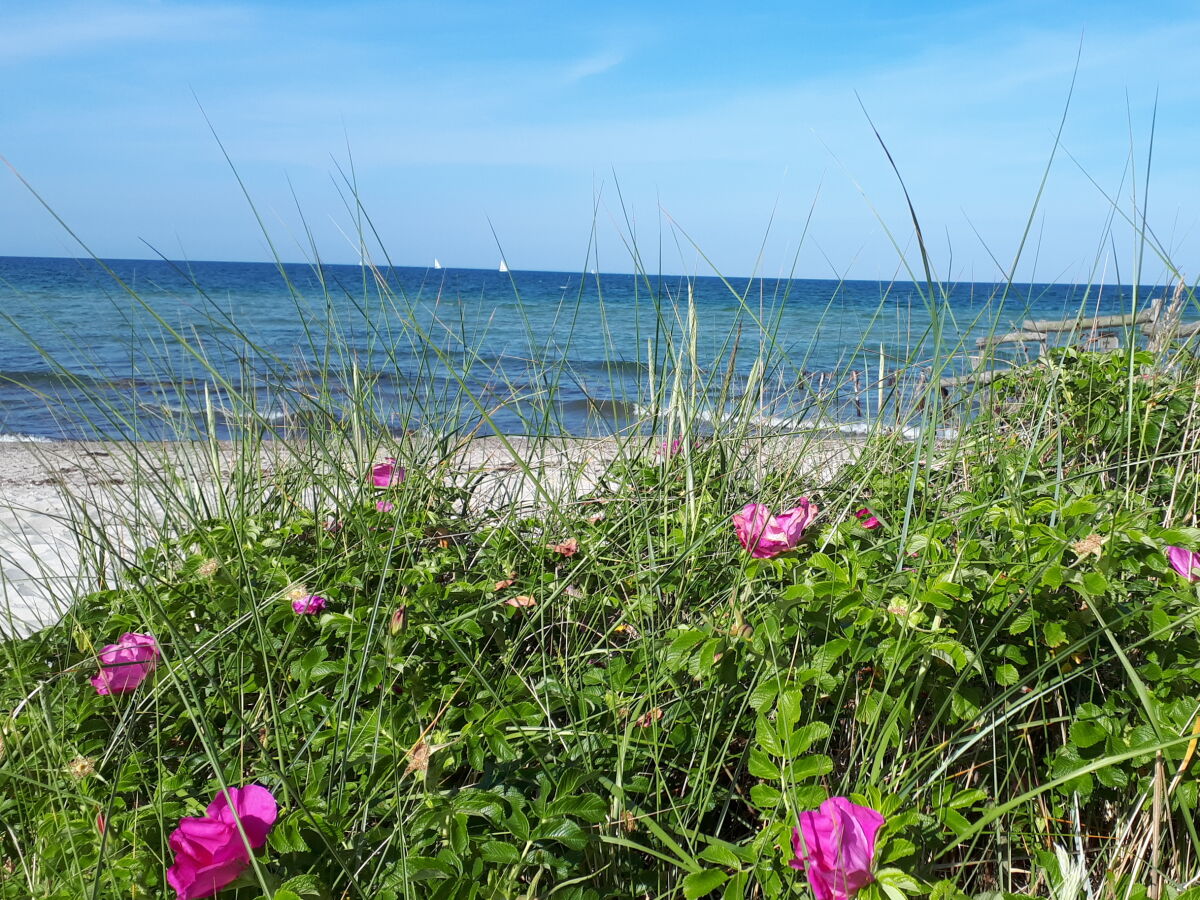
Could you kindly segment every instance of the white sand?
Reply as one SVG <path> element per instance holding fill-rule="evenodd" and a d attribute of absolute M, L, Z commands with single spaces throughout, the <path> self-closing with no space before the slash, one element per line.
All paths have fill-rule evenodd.
<path fill-rule="evenodd" d="M 103 444 L 75 442 L 51 443 L 0 442 L 0 636 L 23 635 L 58 619 L 81 590 L 91 587 L 82 581 L 83 556 L 71 510 L 86 507 L 89 513 L 110 523 L 114 538 L 129 530 L 121 528 L 115 517 L 128 505 L 124 459 Z"/>
<path fill-rule="evenodd" d="M 94 573 L 112 565 L 113 554 L 124 556 L 162 530 L 165 514 L 154 492 L 139 490 L 138 466 L 156 470 L 166 463 L 179 475 L 179 488 L 212 499 L 216 493 L 206 446 L 195 444 L 117 445 L 99 442 L 24 443 L 0 442 L 0 638 L 28 634 L 59 619 L 77 596 L 97 587 Z M 591 490 L 618 451 L 615 441 L 534 441 L 522 438 L 474 440 L 456 456 L 450 468 L 454 482 L 473 484 L 473 509 L 541 506 L 550 499 Z M 801 473 L 817 483 L 828 479 L 855 454 L 854 446 L 843 442 L 807 443 Z M 107 546 L 101 563 L 94 543 L 80 537 L 80 523 L 90 520 L 100 523 Z M 759 465 L 790 449 L 777 445 L 762 447 Z M 217 464 L 226 472 L 232 461 L 232 448 L 224 447 Z M 140 459 L 131 458 L 130 447 L 137 447 Z"/>

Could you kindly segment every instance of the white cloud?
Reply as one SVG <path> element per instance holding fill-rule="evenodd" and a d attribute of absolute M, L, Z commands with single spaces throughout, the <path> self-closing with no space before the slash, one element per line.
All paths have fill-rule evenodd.
<path fill-rule="evenodd" d="M 171 5 L 155 3 L 121 5 L 75 3 L 54 7 L 36 15 L 0 16 L 0 64 L 20 63 L 34 59 L 58 56 L 90 48 L 119 44 L 167 40 L 195 40 L 215 35 L 246 19 L 246 13 L 237 7 L 216 4 L 200 5 Z"/>
<path fill-rule="evenodd" d="M 604 51 L 581 59 L 570 65 L 567 71 L 567 81 L 573 82 L 604 73 L 623 63 L 626 57 L 624 53 L 613 51 Z"/>

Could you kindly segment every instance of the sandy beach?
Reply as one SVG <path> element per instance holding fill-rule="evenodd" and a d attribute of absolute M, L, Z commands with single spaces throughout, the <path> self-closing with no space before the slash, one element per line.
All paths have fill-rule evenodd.
<path fill-rule="evenodd" d="M 170 467 L 172 484 L 212 503 L 217 496 L 216 485 L 234 467 L 235 447 L 221 443 L 214 461 L 209 445 L 188 443 L 123 445 L 104 442 L 0 442 L 0 638 L 26 635 L 59 619 L 77 597 L 97 587 L 95 574 L 169 528 L 170 511 L 163 508 L 163 469 Z M 614 440 L 499 438 L 476 439 L 463 446 L 447 463 L 447 478 L 459 483 L 472 483 L 472 511 L 536 506 L 547 499 L 592 490 L 620 449 Z M 855 443 L 835 441 L 806 444 L 799 471 L 817 482 L 826 480 L 854 455 Z M 786 438 L 765 442 L 756 455 L 758 466 L 786 457 L 796 444 Z M 266 444 L 260 462 L 265 472 L 296 456 L 283 446 Z M 87 523 L 101 526 L 103 541 L 90 539 Z"/>

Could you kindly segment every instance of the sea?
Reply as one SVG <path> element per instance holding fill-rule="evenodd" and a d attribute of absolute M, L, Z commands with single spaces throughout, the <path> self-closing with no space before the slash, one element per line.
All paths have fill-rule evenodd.
<path fill-rule="evenodd" d="M 1022 321 L 1125 313 L 1167 293 L 1162 286 L 958 283 L 935 287 L 904 282 L 525 271 L 288 263 L 0 257 L 0 440 L 227 438 L 247 427 L 275 435 L 356 422 L 369 409 L 371 425 L 396 431 L 424 427 L 462 434 L 521 433 L 591 435 L 664 428 L 665 412 L 683 407 L 698 411 L 693 426 L 718 429 L 741 409 L 763 430 L 821 429 L 851 434 L 877 426 L 912 429 L 930 409 L 918 400 L 945 376 L 1022 362 L 1037 348 L 1011 343 L 984 360 L 976 342 L 1020 327 Z M 948 400 L 937 412 L 945 425 L 954 414 Z"/>

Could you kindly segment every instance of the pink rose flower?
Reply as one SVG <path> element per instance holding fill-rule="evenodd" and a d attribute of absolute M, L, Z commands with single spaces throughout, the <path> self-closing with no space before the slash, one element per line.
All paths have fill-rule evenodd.
<path fill-rule="evenodd" d="M 816 900 L 848 900 L 860 889 L 874 880 L 872 871 L 877 833 L 886 819 L 874 809 L 857 805 L 844 797 L 833 797 L 822 803 L 819 809 L 799 813 L 799 827 L 793 829 L 793 846 L 795 857 L 789 864 L 794 868 L 806 872 Z"/>
<path fill-rule="evenodd" d="M 855 517 L 860 520 L 861 524 L 865 529 L 872 530 L 879 527 L 881 523 L 867 508 L 862 508 L 855 513 Z"/>
<path fill-rule="evenodd" d="M 397 466 L 395 458 L 389 458 L 384 462 L 373 465 L 371 475 L 373 485 L 378 488 L 387 488 L 397 486 L 404 482 L 406 475 L 405 467 Z"/>
<path fill-rule="evenodd" d="M 379 500 L 375 505 L 378 512 L 392 512 L 395 508 L 394 503 L 384 500 Z"/>
<path fill-rule="evenodd" d="M 278 815 L 277 803 L 269 790 L 254 784 L 241 788 L 234 788 L 221 792 L 208 807 L 204 817 L 184 817 L 169 838 L 169 845 L 175 855 L 173 865 L 167 870 L 167 881 L 176 891 L 178 900 L 195 900 L 211 896 L 235 880 L 249 864 L 251 850 L 262 847 Z M 238 821 L 245 833 L 244 839 L 238 828 Z"/>
<path fill-rule="evenodd" d="M 1165 553 L 1173 568 L 1182 576 L 1193 582 L 1200 580 L 1200 574 L 1195 573 L 1200 567 L 1200 553 L 1175 546 L 1166 546 Z"/>
<path fill-rule="evenodd" d="M 154 637 L 149 634 L 126 633 L 121 636 L 119 643 L 106 645 L 98 655 L 101 666 L 99 673 L 90 680 L 98 694 L 103 695 L 128 693 L 134 691 L 154 669 L 160 654 Z"/>
<path fill-rule="evenodd" d="M 815 519 L 819 509 L 806 498 L 800 498 L 799 506 L 772 516 L 769 508 L 763 504 L 750 503 L 732 517 L 738 539 L 754 558 L 769 558 L 795 548 L 801 539 L 805 530 Z"/>
<path fill-rule="evenodd" d="M 293 600 L 292 607 L 295 613 L 302 615 L 314 615 L 324 610 L 327 604 L 326 598 L 315 595 L 306 595 Z"/>

